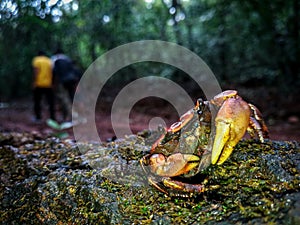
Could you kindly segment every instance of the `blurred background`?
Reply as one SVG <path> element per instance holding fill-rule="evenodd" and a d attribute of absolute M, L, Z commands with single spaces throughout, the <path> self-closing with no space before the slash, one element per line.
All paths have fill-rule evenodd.
<path fill-rule="evenodd" d="M 38 50 L 44 49 L 50 57 L 59 47 L 73 59 L 83 73 L 92 62 L 107 51 L 125 43 L 142 40 L 160 40 L 178 43 L 194 52 L 204 60 L 215 74 L 223 90 L 235 88 L 246 101 L 254 103 L 262 112 L 271 131 L 271 138 L 281 140 L 300 140 L 299 118 L 300 112 L 300 65 L 300 4 L 298 0 L 247 0 L 243 1 L 233 0 L 110 0 L 89 1 L 67 0 L 2 0 L 0 4 L 0 57 L 1 61 L 0 76 L 0 131 L 37 131 L 43 133 L 52 132 L 43 125 L 32 124 L 30 117 L 32 113 L 32 71 L 31 62 Z M 128 83 L 138 78 L 151 75 L 165 77 L 179 83 L 190 95 L 194 101 L 203 94 L 201 90 L 189 76 L 173 67 L 156 63 L 148 62 L 135 64 L 122 69 L 109 80 L 100 94 L 96 118 L 100 135 L 105 139 L 115 136 L 110 124 L 110 115 L 111 105 L 118 92 Z M 176 121 L 179 116 L 168 102 L 161 99 L 149 98 L 140 101 L 133 107 L 131 115 L 132 131 L 136 132 L 147 128 L 151 118 L 159 116 L 164 118 L 167 126 Z"/>

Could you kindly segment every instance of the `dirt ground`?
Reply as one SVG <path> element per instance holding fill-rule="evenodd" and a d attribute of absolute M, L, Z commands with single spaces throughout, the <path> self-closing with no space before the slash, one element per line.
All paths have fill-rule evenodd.
<path fill-rule="evenodd" d="M 57 132 L 46 125 L 45 120 L 41 123 L 37 124 L 32 121 L 33 116 L 31 99 L 27 99 L 17 100 L 9 102 L 0 105 L 0 132 L 36 132 L 42 135 L 46 135 Z M 152 106 L 149 102 L 145 101 L 131 109 L 130 117 L 130 127 L 133 133 L 135 133 L 152 127 L 157 124 L 152 119 L 158 116 L 163 117 L 167 126 L 169 126 L 178 119 L 178 115 L 173 114 L 174 109 L 170 105 L 166 105 L 162 103 L 157 103 Z M 263 115 L 267 117 L 266 122 L 269 128 L 270 134 L 270 139 L 291 141 L 293 140 L 300 141 L 300 121 L 294 106 L 292 112 L 288 112 L 282 113 L 279 109 L 278 112 L 281 116 L 277 117 L 271 114 L 275 111 L 268 108 L 269 109 L 262 109 Z M 97 107 L 96 116 L 96 123 L 99 135 L 102 141 L 108 140 L 114 137 L 115 134 L 111 124 L 111 120 L 110 111 L 102 107 Z M 73 138 L 73 131 L 72 128 L 67 130 L 69 138 Z M 44 107 L 44 117 L 47 117 L 46 107 Z M 121 128 L 124 124 L 118 124 Z M 59 119 L 60 115 L 59 112 L 57 112 Z"/>

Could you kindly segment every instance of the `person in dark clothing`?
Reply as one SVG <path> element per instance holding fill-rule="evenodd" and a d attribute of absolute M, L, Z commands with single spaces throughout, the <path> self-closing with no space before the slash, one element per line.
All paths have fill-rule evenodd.
<path fill-rule="evenodd" d="M 53 73 L 58 77 L 58 82 L 60 82 L 66 90 L 71 101 L 73 101 L 74 95 L 75 95 L 76 85 L 78 81 L 78 76 L 73 65 L 73 62 L 68 58 L 60 58 L 55 61 Z"/>
<path fill-rule="evenodd" d="M 74 66 L 72 61 L 69 57 L 65 55 L 61 49 L 58 49 L 55 54 L 52 58 L 53 73 L 55 82 L 56 90 L 58 99 L 61 104 L 64 120 L 69 120 L 71 117 L 71 113 L 72 103 L 74 96 L 76 88 L 76 86 L 80 77 Z"/>

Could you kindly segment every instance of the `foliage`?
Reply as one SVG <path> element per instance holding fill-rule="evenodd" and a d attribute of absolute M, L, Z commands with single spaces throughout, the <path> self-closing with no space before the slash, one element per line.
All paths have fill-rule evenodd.
<path fill-rule="evenodd" d="M 300 10 L 299 1 L 295 0 L 286 1 L 278 0 L 274 1 L 268 0 L 263 1 L 253 0 L 240 1 L 230 0 L 126 0 L 126 4 L 120 0 L 111 1 L 107 0 L 96 1 L 60 0 L 32 0 L 28 1 L 20 0 L 3 0 L 0 4 L 0 56 L 1 60 L 0 79 L 0 99 L 20 96 L 30 92 L 31 84 L 31 59 L 41 47 L 51 55 L 57 47 L 61 47 L 85 70 L 92 61 L 108 50 L 128 42 L 149 39 L 155 39 L 176 42 L 194 51 L 207 62 L 218 78 L 225 85 L 233 82 L 239 84 L 258 84 L 278 86 L 282 90 L 299 89 L 300 82 L 298 62 L 300 55 L 299 16 Z M 127 80 L 132 74 L 133 78 L 157 72 L 147 65 L 125 69 L 122 73 Z M 164 67 L 159 69 L 159 74 L 167 74 L 177 80 L 181 74 Z"/>

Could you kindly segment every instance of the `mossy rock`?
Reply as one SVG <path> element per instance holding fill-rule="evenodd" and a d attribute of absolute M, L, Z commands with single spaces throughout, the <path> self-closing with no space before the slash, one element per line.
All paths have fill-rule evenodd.
<path fill-rule="evenodd" d="M 1 173 L 0 196 L 0 224 L 7 224 L 300 224 L 300 153 L 299 142 L 285 142 L 268 140 L 263 144 L 253 140 L 244 140 L 239 142 L 230 158 L 221 166 L 210 166 L 201 175 L 191 182 L 202 182 L 203 176 L 207 180 L 205 186 L 207 191 L 189 198 L 173 196 L 166 196 L 147 184 L 147 178 L 139 166 L 138 160 L 146 154 L 154 137 L 143 134 L 137 136 L 133 135 L 114 142 L 101 144 L 93 143 L 75 143 L 70 140 L 62 140 L 52 137 L 43 139 L 35 134 L 23 133 L 1 133 L 0 138 L 0 169 Z"/>

